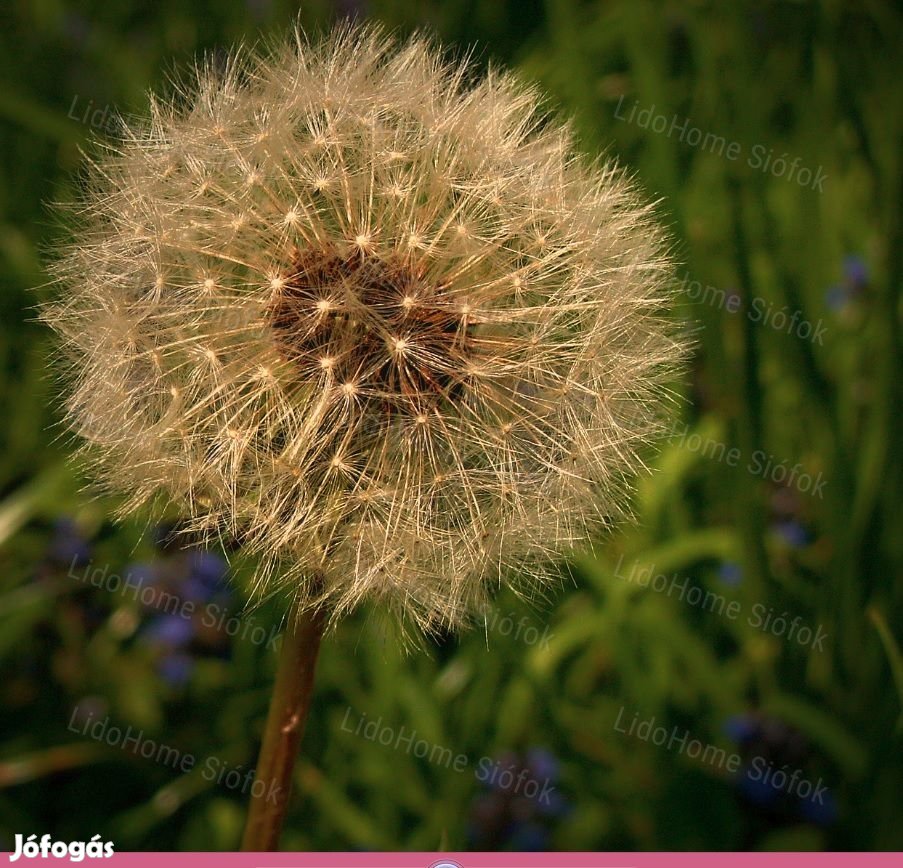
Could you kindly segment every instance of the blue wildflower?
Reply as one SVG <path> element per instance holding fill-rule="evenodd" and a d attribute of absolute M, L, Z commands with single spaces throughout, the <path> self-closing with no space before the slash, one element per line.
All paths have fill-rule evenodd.
<path fill-rule="evenodd" d="M 58 564 L 68 566 L 72 565 L 82 566 L 90 562 L 92 549 L 89 540 L 72 518 L 68 517 L 60 517 L 55 521 L 52 535 L 47 550 L 48 558 Z"/>
<path fill-rule="evenodd" d="M 560 775 L 560 763 L 552 753 L 543 748 L 532 747 L 523 754 L 507 753 L 499 757 L 493 767 L 506 773 L 488 776 L 482 780 L 489 791 L 475 798 L 472 805 L 468 834 L 473 848 L 487 850 L 510 849 L 524 851 L 539 851 L 547 849 L 552 819 L 565 814 L 570 806 L 553 785 Z"/>
<path fill-rule="evenodd" d="M 742 568 L 738 563 L 732 562 L 724 562 L 719 566 L 718 575 L 720 581 L 725 584 L 732 587 L 738 586 L 742 582 L 743 576 Z"/>
<path fill-rule="evenodd" d="M 142 632 L 142 637 L 148 644 L 172 647 L 182 647 L 188 645 L 194 637 L 195 627 L 192 619 L 173 613 L 153 619 Z"/>
<path fill-rule="evenodd" d="M 126 566 L 126 576 L 131 583 L 142 588 L 154 586 L 160 580 L 160 571 L 157 564 L 149 562 L 134 562 Z"/>
<path fill-rule="evenodd" d="M 774 522 L 771 529 L 788 545 L 794 548 L 801 548 L 805 546 L 809 543 L 809 534 L 805 527 L 797 521 L 791 520 Z"/>
<path fill-rule="evenodd" d="M 192 657 L 183 653 L 170 653 L 162 656 L 157 664 L 157 670 L 163 680 L 174 687 L 180 687 L 188 682 L 194 667 L 194 661 Z"/>
<path fill-rule="evenodd" d="M 859 255 L 847 255 L 843 261 L 843 269 L 844 281 L 849 287 L 856 289 L 865 287 L 868 283 L 869 279 L 868 268 L 864 260 Z"/>
<path fill-rule="evenodd" d="M 834 312 L 843 312 L 868 285 L 869 279 L 868 267 L 863 259 L 857 255 L 849 255 L 844 258 L 842 268 L 842 280 L 840 284 L 833 285 L 827 290 L 825 298 L 827 306 Z"/>
<path fill-rule="evenodd" d="M 193 550 L 188 554 L 187 561 L 188 571 L 182 585 L 185 596 L 201 601 L 207 602 L 216 594 L 228 590 L 225 585 L 225 581 L 228 571 L 228 566 L 224 558 L 214 552 L 203 550 Z"/>
<path fill-rule="evenodd" d="M 547 850 L 549 835 L 548 830 L 542 826 L 534 823 L 523 823 L 513 826 L 509 839 L 509 846 L 512 850 L 524 852 L 541 852 Z"/>
<path fill-rule="evenodd" d="M 780 800 L 781 790 L 777 788 L 769 781 L 764 780 L 761 776 L 754 778 L 750 769 L 746 768 L 741 771 L 739 778 L 738 787 L 740 791 L 749 801 L 758 806 L 765 807 L 774 805 Z"/>
<path fill-rule="evenodd" d="M 536 779 L 541 780 L 546 779 L 556 781 L 560 772 L 560 765 L 558 759 L 548 750 L 541 748 L 531 748 L 526 755 L 526 763 L 528 768 Z"/>
<path fill-rule="evenodd" d="M 836 800 L 829 789 L 818 793 L 814 793 L 805 798 L 800 798 L 800 814 L 808 821 L 820 826 L 827 826 L 832 824 L 837 820 L 838 812 Z"/>
<path fill-rule="evenodd" d="M 848 287 L 840 285 L 834 285 L 829 287 L 825 294 L 825 300 L 829 309 L 833 311 L 838 312 L 844 309 L 850 301 L 852 297 Z"/>
<path fill-rule="evenodd" d="M 758 729 L 758 722 L 754 717 L 744 714 L 742 715 L 735 715 L 728 718 L 723 725 L 723 729 L 726 735 L 733 741 L 739 744 L 746 742 L 754 736 Z"/>
<path fill-rule="evenodd" d="M 809 746 L 803 734 L 798 730 L 775 718 L 750 713 L 731 717 L 725 723 L 724 728 L 729 737 L 738 744 L 744 763 L 735 779 L 735 785 L 747 804 L 769 818 L 769 822 L 797 822 L 800 818 L 821 825 L 833 823 L 837 815 L 837 806 L 831 794 L 822 786 L 817 787 L 811 795 L 803 800 L 796 789 L 774 783 L 776 775 L 767 773 L 776 769 L 798 769 L 803 776 L 811 758 Z"/>

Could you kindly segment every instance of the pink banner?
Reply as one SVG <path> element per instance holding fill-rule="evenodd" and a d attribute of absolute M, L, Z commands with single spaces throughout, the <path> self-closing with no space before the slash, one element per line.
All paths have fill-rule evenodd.
<path fill-rule="evenodd" d="M 117 868 L 147 868 L 190 866 L 209 866 L 219 868 L 660 868 L 722 868 L 726 863 L 732 868 L 780 868 L 794 866 L 825 866 L 845 868 L 852 863 L 868 866 L 901 866 L 900 853 L 684 853 L 454 853 L 443 855 L 427 853 L 155 853 L 114 853 L 103 858 L 104 864 Z M 69 856 L 32 856 L 20 852 L 5 854 L 12 863 L 93 861 L 90 857 L 79 861 Z"/>

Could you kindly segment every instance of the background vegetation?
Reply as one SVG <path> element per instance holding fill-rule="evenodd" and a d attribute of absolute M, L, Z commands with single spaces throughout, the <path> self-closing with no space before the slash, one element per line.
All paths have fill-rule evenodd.
<path fill-rule="evenodd" d="M 284 845 L 288 849 L 902 848 L 903 692 L 899 425 L 903 101 L 899 83 L 903 21 L 895 3 L 600 0 L 309 0 L 300 18 L 310 28 L 351 12 L 407 30 L 427 24 L 449 43 L 516 67 L 548 89 L 554 106 L 573 115 L 585 150 L 613 155 L 632 169 L 674 234 L 684 288 L 681 314 L 698 323 L 698 343 L 681 417 L 635 501 L 640 520 L 581 555 L 548 600 L 499 599 L 484 629 L 404 655 L 372 612 L 349 619 L 327 642 Z M 47 370 L 49 335 L 32 317 L 46 279 L 40 252 L 58 236 L 44 203 L 73 197 L 81 145 L 107 132 L 110 113 L 141 111 L 146 91 L 197 54 L 290 26 L 298 5 L 282 0 L 107 2 L 96 0 L 5 0 L 0 29 L 0 841 L 8 849 L 16 831 L 80 840 L 98 832 L 122 849 L 228 849 L 237 847 L 247 794 L 226 772 L 253 766 L 272 676 L 273 654 L 258 637 L 279 623 L 275 610 L 242 613 L 240 560 L 228 567 L 219 553 L 172 551 L 163 528 L 110 524 L 111 503 L 86 498 L 58 433 L 59 408 Z M 458 766 L 362 734 L 365 723 L 466 757 Z M 522 768 L 555 791 L 544 799 L 500 785 L 501 770 Z M 679 746 L 682 734 L 741 758 L 734 768 Z M 193 617 L 169 614 L 158 604 L 164 589 L 196 604 Z M 679 740 L 660 747 L 629 724 L 652 720 Z M 150 751 L 160 744 L 196 761 L 187 774 Z M 767 770 L 800 770 L 796 785 L 770 786 Z M 127 577 L 148 594 L 114 590 L 111 576 Z M 131 747 L 112 737 L 113 726 L 137 736 Z M 806 799 L 802 779 L 828 788 Z"/>

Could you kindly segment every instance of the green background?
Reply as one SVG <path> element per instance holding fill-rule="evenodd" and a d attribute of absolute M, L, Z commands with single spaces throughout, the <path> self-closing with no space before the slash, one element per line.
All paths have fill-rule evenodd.
<path fill-rule="evenodd" d="M 574 116 L 582 147 L 630 167 L 672 232 L 682 293 L 678 315 L 695 324 L 698 338 L 675 435 L 651 459 L 657 471 L 636 495 L 638 522 L 596 542 L 592 555 L 578 556 L 545 600 L 500 599 L 487 615 L 487 629 L 425 643 L 406 655 L 373 612 L 359 612 L 328 637 L 284 840 L 284 849 L 886 849 L 903 847 L 900 434 L 902 19 L 897 3 L 648 2 L 648 0 L 379 0 L 305 3 L 299 17 L 305 28 L 326 26 L 339 14 L 355 11 L 406 31 L 426 25 L 452 47 L 475 47 L 478 64 L 498 60 L 542 83 L 553 107 Z M 157 610 L 84 580 L 85 570 L 151 571 L 166 587 L 182 587 L 192 575 L 185 556 L 154 546 L 154 529 L 140 519 L 114 526 L 109 519 L 113 504 L 81 494 L 84 479 L 68 463 L 48 360 L 51 339 L 33 306 L 49 292 L 43 253 L 63 236 L 46 204 L 74 198 L 83 148 L 114 112 L 142 112 L 147 91 L 198 54 L 287 29 L 298 4 L 277 2 L 5 0 L 0 12 L 0 846 L 10 847 L 15 833 L 113 840 L 117 849 L 235 849 L 240 837 L 246 796 L 216 773 L 253 765 L 273 672 L 273 655 L 252 631 L 229 638 L 227 624 L 278 625 L 279 611 L 265 608 L 225 623 L 220 630 L 190 621 L 190 638 Z M 670 748 L 629 732 L 629 722 L 649 722 L 740 758 L 734 775 L 710 754 Z M 487 773 L 529 766 L 530 779 L 554 786 L 554 800 L 491 788 Z M 748 769 L 799 770 L 797 778 L 828 787 L 816 801 L 756 782 Z M 109 735 L 112 726 L 196 761 L 187 775 Z M 415 733 L 434 760 L 355 729 L 372 720 L 378 732 Z M 242 611 L 241 592 L 203 590 L 204 613 Z M 798 465 L 820 485 L 781 484 L 779 467 Z M 787 177 L 793 159 L 822 182 Z M 441 760 L 432 747 L 464 757 L 457 767 Z M 239 587 L 246 570 L 238 560 L 231 569 Z M 106 742 L 84 728 L 102 722 Z"/>

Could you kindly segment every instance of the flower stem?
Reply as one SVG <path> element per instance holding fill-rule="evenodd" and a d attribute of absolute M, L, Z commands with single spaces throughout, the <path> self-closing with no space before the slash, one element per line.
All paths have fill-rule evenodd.
<path fill-rule="evenodd" d="M 277 849 L 291 791 L 292 774 L 310 706 L 317 658 L 325 624 L 325 613 L 320 607 L 312 612 L 294 615 L 283 637 L 275 683 L 267 717 L 255 779 L 263 784 L 253 788 L 242 844 L 242 851 L 273 851 Z"/>

